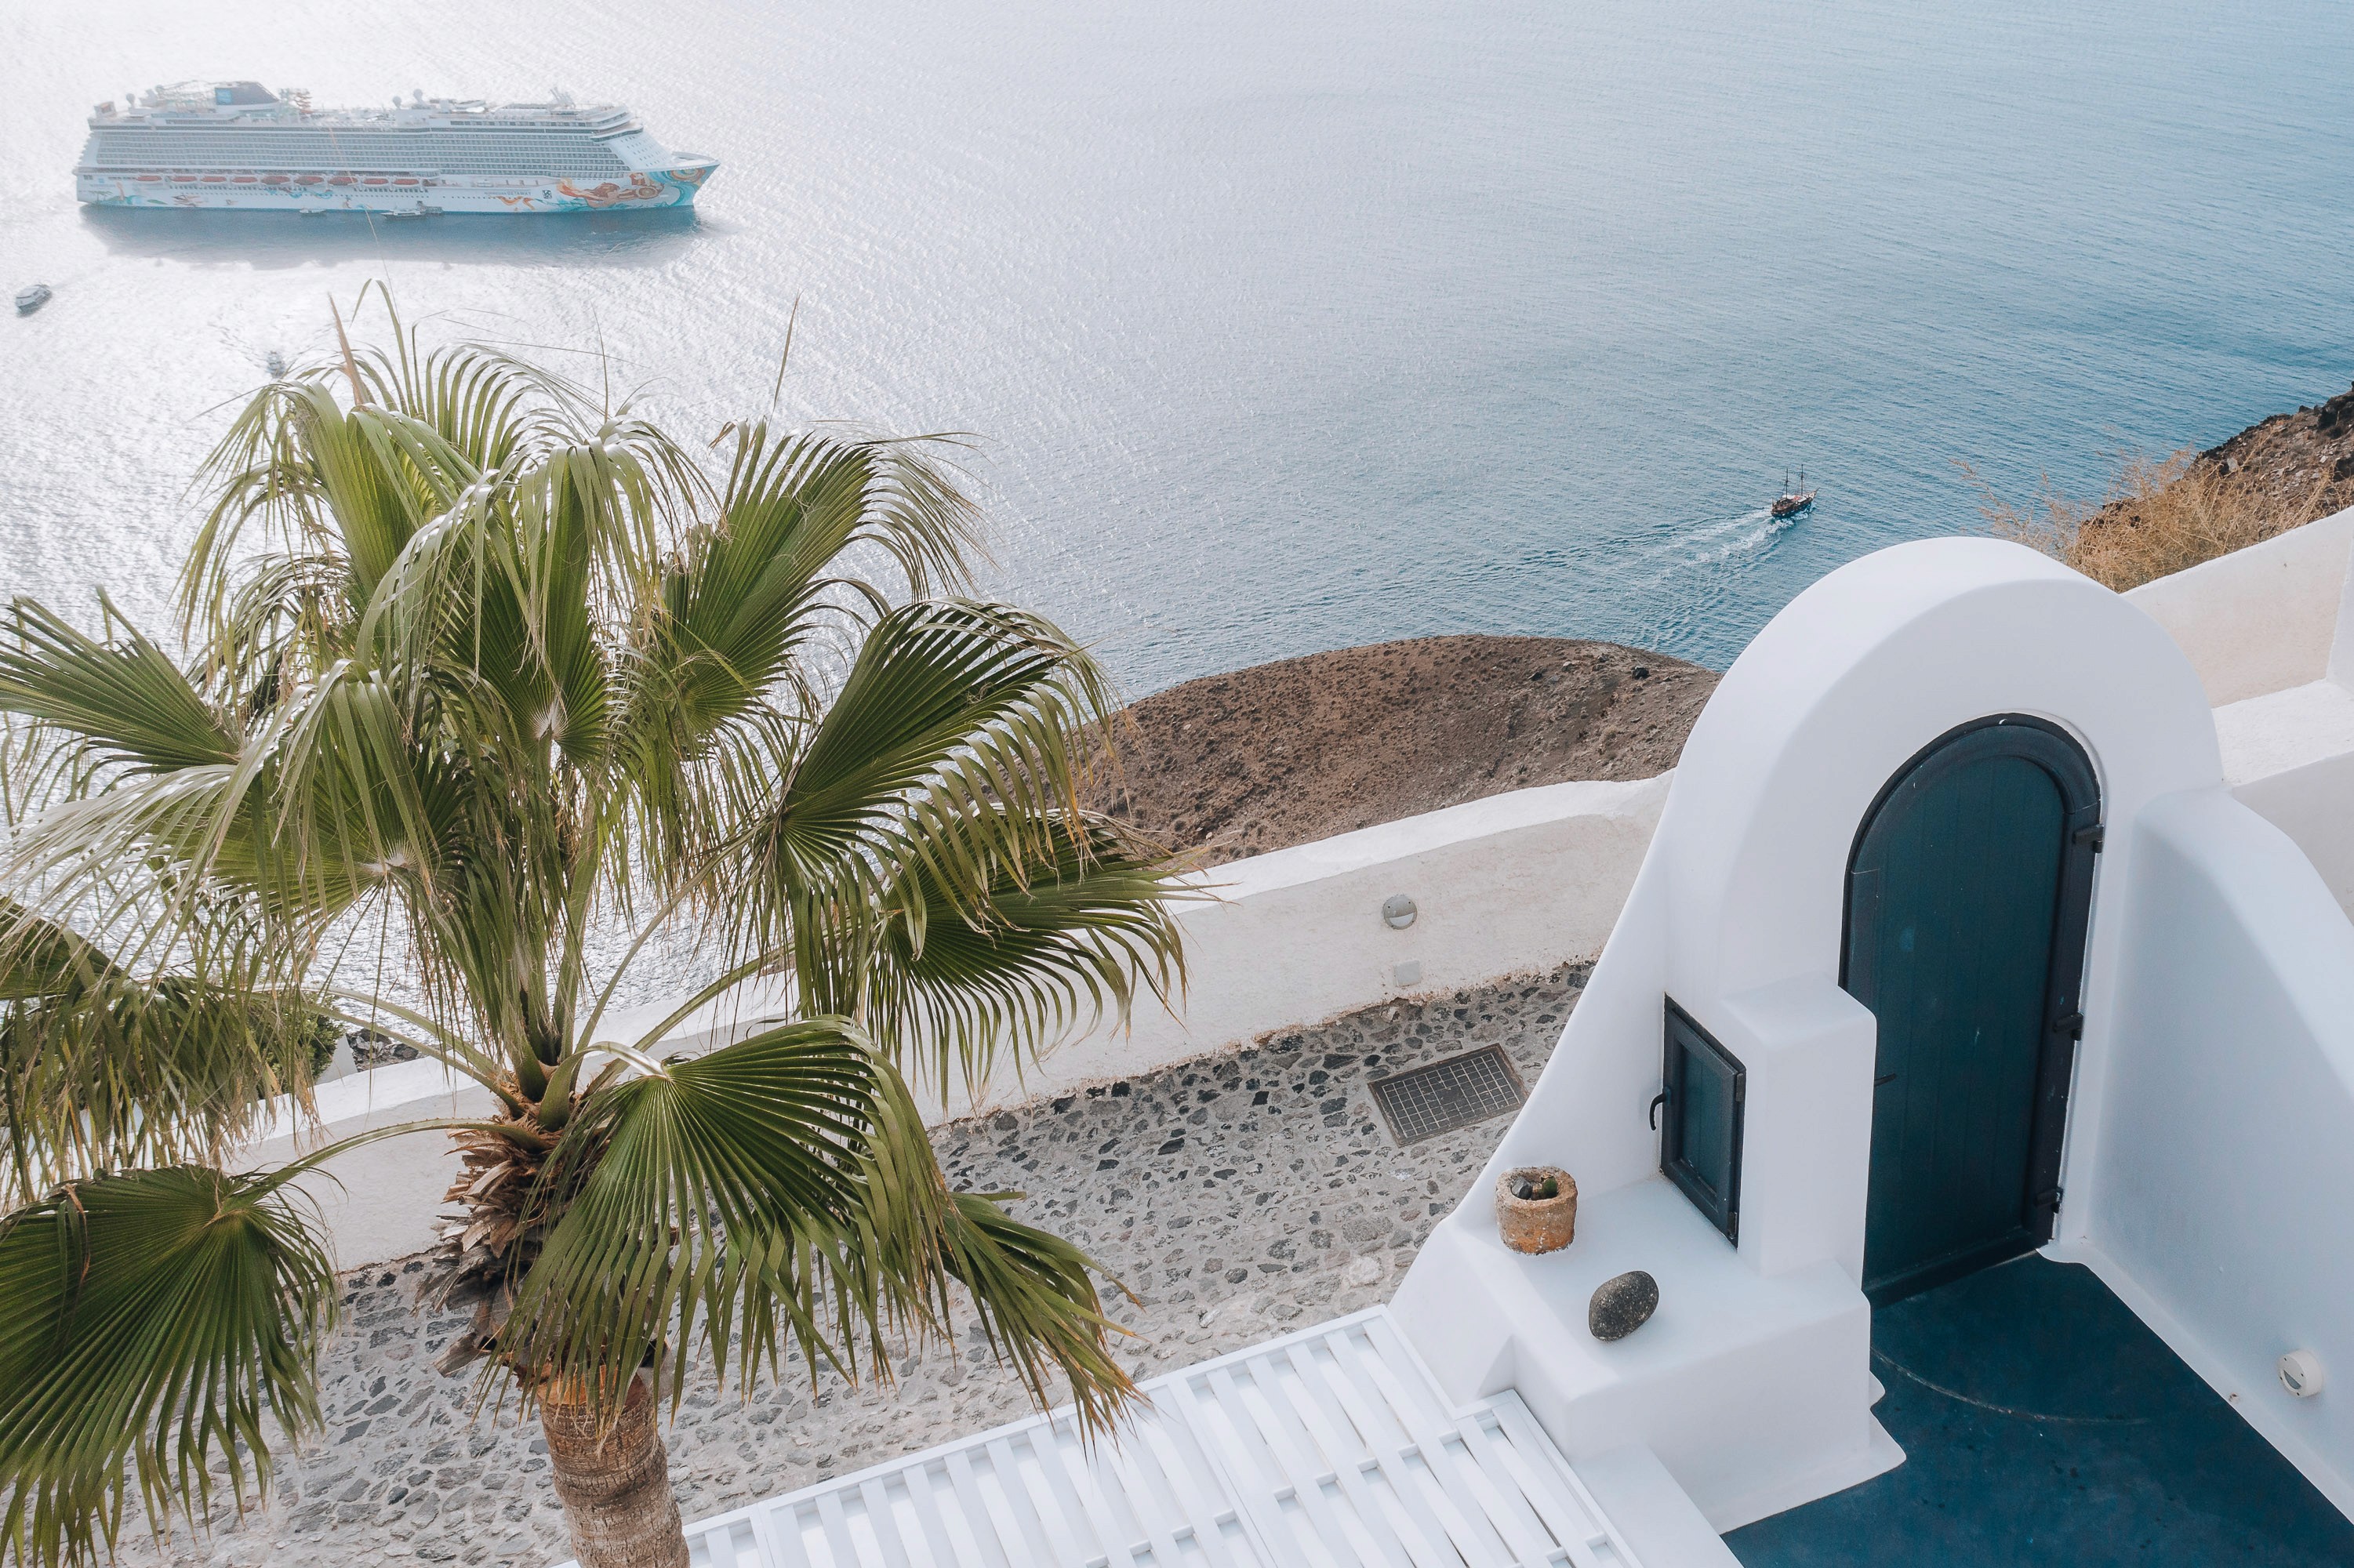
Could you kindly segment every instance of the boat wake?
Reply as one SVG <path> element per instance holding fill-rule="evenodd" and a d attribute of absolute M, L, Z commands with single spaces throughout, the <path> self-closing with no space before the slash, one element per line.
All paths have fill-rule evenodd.
<path fill-rule="evenodd" d="M 1691 552 L 1686 559 L 1692 566 L 1712 567 L 1766 554 L 1780 536 L 1799 524 L 1804 513 L 1774 517 L 1768 509 L 1760 507 L 1723 523 L 1710 525 L 1681 543 Z"/>
<path fill-rule="evenodd" d="M 1729 518 L 1705 522 L 1693 528 L 1657 541 L 1631 554 L 1630 563 L 1649 569 L 1650 582 L 1662 583 L 1691 572 L 1742 563 L 1766 555 L 1780 537 L 1802 521 L 1804 514 L 1776 518 L 1762 505 Z"/>
<path fill-rule="evenodd" d="M 1733 516 L 1700 522 L 1657 539 L 1637 555 L 1623 580 L 1630 598 L 1648 602 L 1653 609 L 1646 623 L 1633 630 L 1629 639 L 1638 645 L 1670 650 L 1689 647 L 1704 639 L 1743 582 L 1766 566 L 1782 537 L 1804 521 L 1805 513 L 1776 518 L 1767 506 L 1756 506 Z"/>

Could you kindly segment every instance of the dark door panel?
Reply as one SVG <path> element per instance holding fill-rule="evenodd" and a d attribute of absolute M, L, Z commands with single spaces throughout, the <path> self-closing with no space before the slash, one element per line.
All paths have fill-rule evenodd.
<path fill-rule="evenodd" d="M 2088 760 L 2065 734 L 2033 719 L 2006 715 L 1944 736 L 1900 771 L 1868 814 L 1851 855 L 1842 985 L 1874 1012 L 1879 1029 L 1863 1287 L 1879 1304 L 2030 1250 L 2050 1238 L 2076 1013 L 2098 809 L 2098 788 Z"/>

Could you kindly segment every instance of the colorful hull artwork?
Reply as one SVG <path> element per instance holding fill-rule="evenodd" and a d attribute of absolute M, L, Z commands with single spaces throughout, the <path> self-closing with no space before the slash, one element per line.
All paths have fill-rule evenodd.
<path fill-rule="evenodd" d="M 412 213 L 421 207 L 447 214 L 548 213 L 669 208 L 691 206 L 715 164 L 705 164 L 667 170 L 631 173 L 625 181 L 601 181 L 591 185 L 565 180 L 478 185 L 452 180 L 366 185 L 304 175 L 286 184 L 239 184 L 233 176 L 80 176 L 78 198 L 86 205 L 123 207 L 163 207 Z"/>

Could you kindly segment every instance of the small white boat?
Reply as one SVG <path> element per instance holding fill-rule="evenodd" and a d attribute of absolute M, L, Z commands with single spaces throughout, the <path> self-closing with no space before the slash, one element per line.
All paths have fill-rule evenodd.
<path fill-rule="evenodd" d="M 281 353 L 272 349 L 267 355 L 265 363 L 266 371 L 273 380 L 281 378 L 285 376 L 287 368 L 286 361 Z"/>
<path fill-rule="evenodd" d="M 46 284 L 37 282 L 17 291 L 15 296 L 15 304 L 18 314 L 28 314 L 37 310 L 52 297 L 53 291 Z"/>

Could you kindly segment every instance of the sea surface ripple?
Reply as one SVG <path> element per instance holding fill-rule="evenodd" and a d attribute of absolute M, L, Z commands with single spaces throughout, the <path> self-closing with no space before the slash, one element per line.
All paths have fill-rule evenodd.
<path fill-rule="evenodd" d="M 1743 4 L 1725 0 L 1137 5 L 1050 0 L 526 5 L 520 0 L 355 0 L 334 6 L 36 2 L 0 9 L 11 86 L 0 101 L 0 286 L 48 281 L 58 295 L 36 316 L 0 319 L 0 588 L 88 608 L 95 586 L 155 624 L 196 518 L 185 490 L 197 460 L 274 349 L 299 362 L 325 352 L 326 303 L 380 276 L 433 332 L 607 350 L 616 380 L 696 431 L 765 404 L 796 300 L 787 413 L 895 430 L 962 430 L 996 520 L 991 584 L 1092 640 L 1131 693 L 1271 658 L 1399 636 L 1476 630 L 1616 638 L 1722 665 L 1807 582 L 1874 546 L 1978 525 L 1964 461 L 2007 493 L 2096 489 L 2114 453 L 2216 441 L 2255 418 L 2341 391 L 2354 369 L 2354 293 L 2346 285 L 2354 176 L 2354 9 L 2341 5 Z M 625 101 L 665 143 L 724 160 L 698 212 L 677 218 L 442 219 L 412 225 L 78 209 L 69 179 L 89 104 L 158 80 L 249 76 L 341 104 L 428 93 Z M 1810 516 L 1776 524 L 1763 504 L 1800 464 L 1824 494 Z"/>

